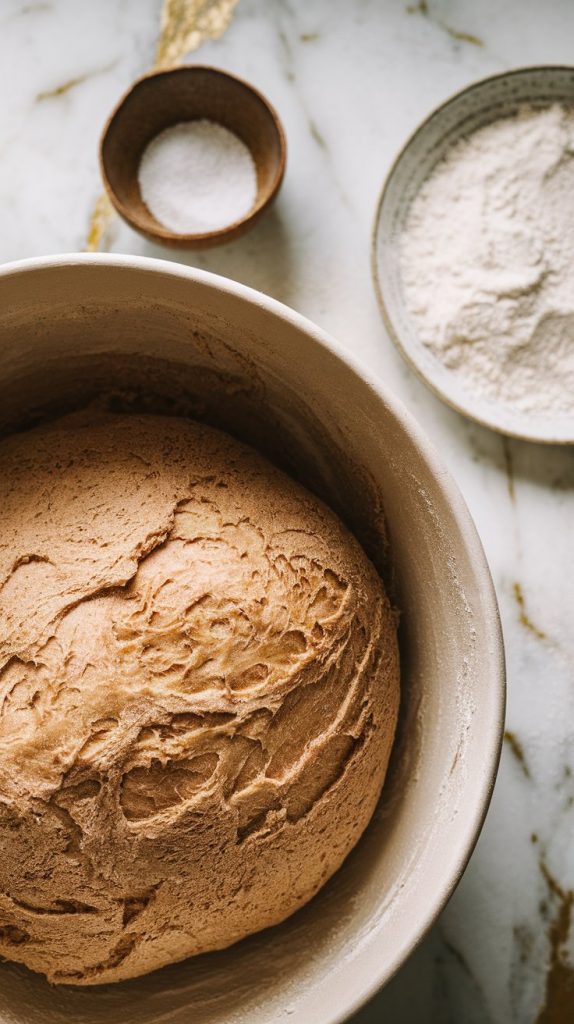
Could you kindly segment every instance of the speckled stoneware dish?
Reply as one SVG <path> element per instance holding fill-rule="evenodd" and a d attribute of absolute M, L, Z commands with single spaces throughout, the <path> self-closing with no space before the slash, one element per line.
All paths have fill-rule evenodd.
<path fill-rule="evenodd" d="M 436 452 L 405 408 L 323 331 L 284 306 L 244 286 L 173 263 L 125 256 L 75 255 L 32 260 L 0 268 L 0 433 L 85 401 L 103 390 L 142 392 L 148 408 L 192 412 L 260 446 L 326 498 L 350 524 L 385 577 L 401 613 L 402 700 L 399 732 L 383 797 L 365 834 L 340 870 L 309 905 L 282 924 L 221 952 L 207 954 L 131 981 L 89 989 L 49 985 L 44 978 L 8 962 L 0 964 L 0 1024 L 288 1024 L 337 1024 L 349 1018 L 400 966 L 438 915 L 460 878 L 478 836 L 490 798 L 499 756 L 504 712 L 503 650 L 496 600 L 484 553 L 464 501 Z"/>
<path fill-rule="evenodd" d="M 419 339 L 404 302 L 400 269 L 400 240 L 410 206 L 421 186 L 452 145 L 487 124 L 513 113 L 523 104 L 541 108 L 557 102 L 574 105 L 574 67 L 542 66 L 522 69 L 490 77 L 463 90 L 432 113 L 407 141 L 388 174 L 378 202 L 372 238 L 372 268 L 377 297 L 386 326 L 398 349 L 423 381 L 445 402 L 463 414 L 499 432 L 531 441 L 546 443 L 574 444 L 574 416 L 514 411 L 507 406 L 480 397 L 456 374 L 445 367 Z"/>

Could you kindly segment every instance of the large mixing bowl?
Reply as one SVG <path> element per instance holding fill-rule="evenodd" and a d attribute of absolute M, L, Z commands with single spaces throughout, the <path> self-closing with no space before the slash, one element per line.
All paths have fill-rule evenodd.
<path fill-rule="evenodd" d="M 43 978 L 11 963 L 0 966 L 0 1021 L 4 1024 L 124 1024 L 277 1024 L 335 1024 L 346 1019 L 401 965 L 441 910 L 460 877 L 477 838 L 488 805 L 500 752 L 504 699 L 503 651 L 495 596 L 482 548 L 463 500 L 436 453 L 406 410 L 317 327 L 283 306 L 240 285 L 170 263 L 139 258 L 77 255 L 22 262 L 0 270 L 0 432 L 20 428 L 112 388 L 117 402 L 196 414 L 256 443 L 330 501 L 353 528 L 385 576 L 401 615 L 402 701 L 399 733 L 383 798 L 367 832 L 338 873 L 309 905 L 281 925 L 252 937 L 223 952 L 204 955 L 137 980 L 93 989 L 50 987 Z"/>

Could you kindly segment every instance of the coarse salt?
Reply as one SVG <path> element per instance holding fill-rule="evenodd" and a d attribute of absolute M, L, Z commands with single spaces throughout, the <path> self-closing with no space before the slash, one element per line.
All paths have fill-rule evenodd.
<path fill-rule="evenodd" d="M 205 119 L 176 124 L 164 130 L 149 143 L 143 154 L 138 171 L 139 185 L 142 199 L 156 220 L 171 231 L 180 234 L 199 234 L 223 229 L 245 217 L 254 206 L 257 190 L 256 168 L 251 153 L 243 141 L 222 125 Z"/>

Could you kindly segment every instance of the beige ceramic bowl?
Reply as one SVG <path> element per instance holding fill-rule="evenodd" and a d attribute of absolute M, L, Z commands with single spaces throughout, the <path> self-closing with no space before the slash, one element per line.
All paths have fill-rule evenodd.
<path fill-rule="evenodd" d="M 401 639 L 403 691 L 400 732 L 382 802 L 367 833 L 336 876 L 309 905 L 285 923 L 223 952 L 205 955 L 131 982 L 89 990 L 49 986 L 43 978 L 11 964 L 0 965 L 0 1023 L 5 1024 L 190 1024 L 279 1024 L 335 1024 L 347 1019 L 400 966 L 441 910 L 461 875 L 480 830 L 491 792 L 500 751 L 504 698 L 502 642 L 494 592 L 482 548 L 464 502 L 438 456 L 407 411 L 320 330 L 285 307 L 238 284 L 166 262 L 115 256 L 63 256 L 6 266 L 0 270 L 0 429 L 22 426 L 60 405 L 74 405 L 107 386 L 155 394 L 151 405 L 194 412 L 268 448 L 286 465 L 297 465 L 302 476 L 341 511 L 385 573 L 402 612 Z M 393 559 L 386 555 L 380 509 L 384 506 Z"/>

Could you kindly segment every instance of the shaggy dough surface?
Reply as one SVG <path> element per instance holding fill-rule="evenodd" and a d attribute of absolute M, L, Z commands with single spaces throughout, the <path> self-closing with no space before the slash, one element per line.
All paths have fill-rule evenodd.
<path fill-rule="evenodd" d="M 92 410 L 5 440 L 0 446 L 0 956 L 22 962 L 59 983 L 96 984 L 128 978 L 200 952 L 224 947 L 252 932 L 282 920 L 307 901 L 337 869 L 368 823 L 383 783 L 396 721 L 398 701 L 396 622 L 379 577 L 354 538 L 321 502 L 250 449 L 214 429 L 176 418 L 97 414 Z"/>

